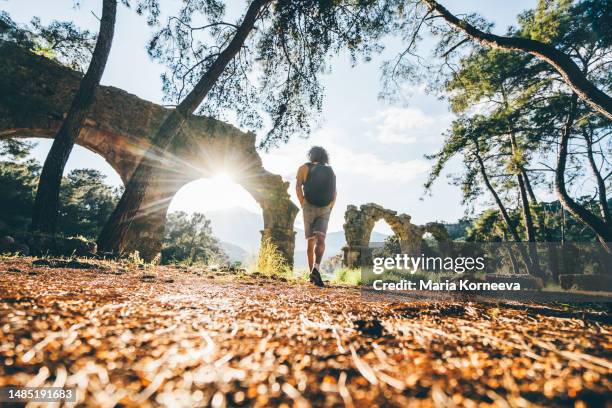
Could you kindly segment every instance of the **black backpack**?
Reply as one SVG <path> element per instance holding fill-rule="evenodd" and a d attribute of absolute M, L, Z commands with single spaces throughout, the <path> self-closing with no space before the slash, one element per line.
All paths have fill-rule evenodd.
<path fill-rule="evenodd" d="M 310 204 L 321 207 L 327 206 L 332 202 L 336 188 L 336 178 L 331 166 L 323 165 L 316 163 L 307 163 L 308 169 L 309 169 L 306 180 L 304 183 L 304 195 L 306 199 Z"/>

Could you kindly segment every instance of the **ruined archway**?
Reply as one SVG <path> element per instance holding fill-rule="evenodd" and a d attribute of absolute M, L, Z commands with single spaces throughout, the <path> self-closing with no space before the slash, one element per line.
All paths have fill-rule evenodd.
<path fill-rule="evenodd" d="M 371 251 L 369 247 L 370 236 L 376 222 L 382 219 L 387 223 L 399 239 L 400 247 L 403 253 L 416 253 L 420 250 L 421 238 L 423 234 L 420 228 L 410 223 L 411 217 L 406 214 L 399 214 L 395 211 L 386 209 L 379 205 L 371 203 L 361 205 L 358 209 L 356 205 L 349 205 L 345 213 L 345 222 L 343 226 L 347 245 L 343 249 L 343 265 L 351 268 L 361 266 L 368 262 Z"/>
<path fill-rule="evenodd" d="M 215 173 L 220 167 L 231 168 L 236 177 L 236 182 L 244 187 L 262 207 L 264 223 L 261 239 L 270 239 L 279 249 L 289 263 L 293 263 L 294 236 L 293 223 L 298 210 L 291 201 L 287 189 L 289 184 L 263 168 L 262 161 L 255 148 L 255 134 L 245 133 L 230 125 L 207 117 L 191 116 L 168 150 L 157 157 L 158 167 L 154 176 L 154 185 L 133 222 L 130 235 L 121 251 L 128 253 L 138 249 L 145 259 L 152 259 L 160 250 L 167 209 L 173 195 L 186 183 Z M 0 59 L 4 62 L 0 68 L 0 138 L 53 137 L 58 129 L 81 79 L 80 74 L 43 57 L 32 54 L 12 44 L 3 43 L 0 47 Z M 87 118 L 86 124 L 76 143 L 101 155 L 117 172 L 125 183 L 150 145 L 150 139 L 169 112 L 166 108 L 141 99 L 118 88 L 103 86 L 97 92 L 96 101 Z"/>

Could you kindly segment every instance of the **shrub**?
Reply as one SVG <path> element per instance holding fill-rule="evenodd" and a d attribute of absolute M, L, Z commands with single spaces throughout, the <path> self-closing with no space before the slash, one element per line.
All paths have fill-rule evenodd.
<path fill-rule="evenodd" d="M 262 242 L 259 252 L 258 259 L 256 265 L 256 270 L 261 273 L 268 276 L 281 276 L 290 277 L 292 274 L 291 269 L 285 259 L 276 246 L 268 238 Z"/>
<path fill-rule="evenodd" d="M 338 269 L 335 273 L 332 282 L 353 285 L 360 285 L 362 277 L 361 276 L 361 269 L 354 269 L 343 267 L 345 268 Z"/>

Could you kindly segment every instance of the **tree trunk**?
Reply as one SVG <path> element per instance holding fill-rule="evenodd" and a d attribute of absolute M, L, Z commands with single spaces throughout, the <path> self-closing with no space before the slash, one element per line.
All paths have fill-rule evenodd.
<path fill-rule="evenodd" d="M 524 179 L 523 174 L 522 163 L 519 169 L 516 170 L 516 174 L 521 201 L 523 217 L 525 224 L 527 237 L 529 242 L 536 242 L 535 230 L 532 217 Z M 518 153 L 518 146 L 515 134 L 511 130 L 510 137 L 511 141 L 512 157 L 515 157 Z"/>
<path fill-rule="evenodd" d="M 253 0 L 248 9 L 242 22 L 228 45 L 219 55 L 199 81 L 194 88 L 161 125 L 153 140 L 153 147 L 147 151 L 128 182 L 124 192 L 118 204 L 105 225 L 98 239 L 98 246 L 103 251 L 117 253 L 121 253 L 125 239 L 129 231 L 132 221 L 137 214 L 151 182 L 152 170 L 184 123 L 187 117 L 193 113 L 201 103 L 229 63 L 240 50 L 254 26 L 260 12 L 272 0 Z"/>
<path fill-rule="evenodd" d="M 516 37 L 506 37 L 484 32 L 464 20 L 460 20 L 435 0 L 424 0 L 430 10 L 434 10 L 449 24 L 484 45 L 500 49 L 522 51 L 529 53 L 547 62 L 562 76 L 564 80 L 578 96 L 597 111 L 612 120 L 612 98 L 593 84 L 580 69 L 569 56 L 550 45 L 535 40 Z"/>
<path fill-rule="evenodd" d="M 528 174 L 524 167 L 520 169 L 523 179 L 529 198 L 531 206 L 535 206 L 539 208 L 543 211 L 545 210 L 541 207 L 540 208 L 537 198 L 534 193 Z M 544 242 L 551 242 L 551 237 L 549 229 L 546 227 L 544 219 L 541 212 L 537 211 L 534 211 L 538 228 L 542 237 Z"/>
<path fill-rule="evenodd" d="M 591 170 L 593 174 L 596 179 L 598 187 L 598 192 L 599 204 L 601 216 L 605 223 L 612 227 L 612 219 L 608 205 L 607 198 L 607 194 L 605 182 L 598 168 L 594 158 L 593 151 L 593 144 L 592 139 L 585 131 L 584 136 L 587 146 L 587 155 Z"/>
<path fill-rule="evenodd" d="M 196 255 L 195 244 L 196 239 L 197 235 L 197 224 L 194 218 L 193 223 L 193 227 L 191 232 L 192 236 L 190 243 L 190 247 L 189 252 L 190 260 L 189 265 L 191 266 L 194 264 Z"/>
<path fill-rule="evenodd" d="M 561 244 L 564 244 L 566 241 L 566 222 L 565 209 L 562 204 L 560 209 L 561 211 Z"/>
<path fill-rule="evenodd" d="M 524 167 L 521 168 L 521 173 L 527 193 L 529 198 L 529 202 L 531 203 L 530 207 L 534 206 L 539 207 L 539 203 L 535 195 L 528 175 Z M 534 211 L 537 225 L 544 242 L 549 242 L 550 235 L 548 230 L 545 225 L 541 212 L 537 211 Z"/>
<path fill-rule="evenodd" d="M 522 244 L 521 239 L 514 224 L 511 219 L 501 199 L 493 187 L 489 179 L 484 162 L 479 152 L 479 145 L 477 140 L 473 139 L 475 146 L 475 156 L 479 165 L 481 175 L 487 188 L 493 196 L 495 201 L 506 224 L 509 232 L 511 233 L 512 237 L 517 243 L 519 251 L 525 263 L 525 265 L 529 274 L 534 275 L 532 272 L 532 264 L 529 256 Z"/>
<path fill-rule="evenodd" d="M 86 115 L 94 101 L 95 95 L 106 65 L 113 41 L 117 4 L 117 0 L 104 0 L 100 28 L 92 58 L 87 71 L 74 97 L 69 111 L 54 139 L 52 146 L 45 160 L 39 180 L 33 211 L 31 229 L 51 234 L 56 232 L 58 219 L 59 205 L 59 193 L 64 169 L 73 147 L 86 119 Z"/>
<path fill-rule="evenodd" d="M 523 167 L 521 163 L 520 168 L 516 170 L 523 217 L 528 243 L 529 261 L 534 275 L 540 277 L 544 278 L 544 276 L 539 265 L 539 258 L 537 253 L 535 229 L 529 201 L 523 176 Z M 511 145 L 513 157 L 518 153 L 518 146 L 515 134 L 511 131 Z"/>
<path fill-rule="evenodd" d="M 521 200 L 522 211 L 525 224 L 526 233 L 528 242 L 536 242 L 535 230 L 529 202 L 522 174 L 517 174 L 517 178 Z"/>
<path fill-rule="evenodd" d="M 521 241 L 515 226 L 510 217 L 502 201 L 490 182 L 486 169 L 484 162 L 478 150 L 479 149 L 477 141 L 474 140 L 475 146 L 475 156 L 479 165 L 481 175 L 486 186 L 492 195 L 496 203 L 512 237 L 517 242 Z"/>
<path fill-rule="evenodd" d="M 510 258 L 510 259 L 514 274 L 520 274 L 520 270 L 518 262 L 511 247 L 506 248 Z"/>
<path fill-rule="evenodd" d="M 520 273 L 520 269 L 518 265 L 518 262 L 513 252 L 511 247 L 508 246 L 507 249 L 513 270 L 514 274 L 518 274 Z M 504 232 L 504 241 L 507 241 L 507 235 L 505 231 Z"/>
<path fill-rule="evenodd" d="M 573 94 L 571 101 L 569 114 L 561 136 L 560 146 L 557 159 L 557 167 L 555 175 L 555 191 L 563 207 L 575 217 L 580 220 L 593 230 L 599 240 L 604 246 L 607 253 L 612 253 L 612 249 L 608 243 L 612 242 L 612 228 L 588 210 L 580 205 L 570 197 L 566 190 L 565 181 L 565 173 L 568 150 L 568 145 L 575 114 L 577 102 L 577 95 Z"/>
<path fill-rule="evenodd" d="M 554 282 L 558 282 L 559 262 L 557 252 L 558 251 L 557 244 L 553 242 L 551 231 L 547 226 L 541 212 L 537 211 L 535 213 L 536 219 L 540 232 L 543 237 L 543 241 L 546 246 L 548 258 L 548 265 Z M 522 174 L 531 204 L 534 205 L 539 206 L 538 201 L 533 191 L 529 177 L 524 167 L 521 170 Z M 544 211 L 543 207 L 539 208 Z"/>
<path fill-rule="evenodd" d="M 521 170 L 525 184 L 529 197 L 530 201 L 535 204 L 538 204 L 538 201 L 535 195 L 528 175 L 524 167 L 522 167 Z"/>
<path fill-rule="evenodd" d="M 527 194 L 523 177 L 520 171 L 517 176 L 519 186 L 519 190 L 521 198 L 523 216 L 526 226 L 526 234 L 527 234 L 529 258 L 531 263 L 531 268 L 533 275 L 545 279 L 546 277 L 540 266 L 539 257 L 537 250 L 536 235 L 529 201 Z"/>

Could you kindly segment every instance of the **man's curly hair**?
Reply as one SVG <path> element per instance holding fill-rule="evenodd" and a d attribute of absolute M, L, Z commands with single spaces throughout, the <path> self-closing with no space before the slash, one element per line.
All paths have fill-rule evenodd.
<path fill-rule="evenodd" d="M 308 153 L 308 158 L 310 162 L 317 162 L 321 164 L 328 164 L 329 162 L 329 157 L 327 152 L 323 147 L 319 146 L 312 146 Z"/>

